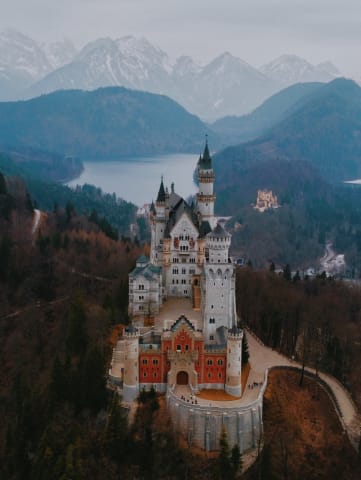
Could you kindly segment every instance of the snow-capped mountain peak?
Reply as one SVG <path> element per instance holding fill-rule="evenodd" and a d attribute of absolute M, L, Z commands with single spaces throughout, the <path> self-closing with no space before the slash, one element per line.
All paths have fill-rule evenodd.
<path fill-rule="evenodd" d="M 317 81 L 323 82 L 332 80 L 334 77 L 340 75 L 331 74 L 331 68 L 329 64 L 322 64 L 315 66 L 306 60 L 298 56 L 290 54 L 285 54 L 260 67 L 260 69 L 265 75 L 274 80 L 279 82 L 284 85 L 290 85 L 295 83 Z M 332 66 L 336 71 L 337 71 L 336 67 Z"/>

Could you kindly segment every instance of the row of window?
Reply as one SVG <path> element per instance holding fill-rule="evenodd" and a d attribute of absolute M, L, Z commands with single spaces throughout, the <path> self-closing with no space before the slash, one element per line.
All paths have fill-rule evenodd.
<path fill-rule="evenodd" d="M 217 361 L 217 365 L 220 366 L 224 365 L 223 364 L 223 360 L 222 359 L 218 359 Z M 212 359 L 208 359 L 207 361 L 207 365 L 211 366 L 213 365 L 213 361 Z"/>
<path fill-rule="evenodd" d="M 178 279 L 174 280 L 176 279 L 172 279 L 172 284 L 179 284 L 179 280 Z M 180 283 L 184 285 L 187 284 L 187 283 L 186 279 L 182 279 Z M 192 283 L 192 282 L 191 278 L 188 283 L 190 284 Z"/>
<path fill-rule="evenodd" d="M 153 359 L 152 361 L 153 365 L 158 365 L 159 362 L 158 359 Z M 148 363 L 148 359 L 142 359 L 142 363 L 143 365 L 147 365 Z"/>
<path fill-rule="evenodd" d="M 178 267 L 176 267 L 172 269 L 172 273 L 174 274 L 178 274 L 179 272 L 179 271 Z M 190 268 L 189 270 L 189 274 L 195 275 L 193 274 L 195 274 L 195 270 L 194 268 Z M 182 268 L 181 270 L 181 274 L 187 274 L 187 270 L 186 268 Z"/>
<path fill-rule="evenodd" d="M 153 376 L 155 379 L 158 375 L 158 373 L 156 372 L 155 373 L 154 371 Z M 143 377 L 147 377 L 147 372 L 143 372 Z"/>
<path fill-rule="evenodd" d="M 179 263 L 180 261 L 181 260 L 177 257 L 173 257 L 172 259 L 172 263 Z M 189 263 L 196 263 L 196 258 L 192 257 L 190 258 L 189 259 Z M 187 263 L 187 258 L 183 258 L 181 259 L 182 263 Z"/>

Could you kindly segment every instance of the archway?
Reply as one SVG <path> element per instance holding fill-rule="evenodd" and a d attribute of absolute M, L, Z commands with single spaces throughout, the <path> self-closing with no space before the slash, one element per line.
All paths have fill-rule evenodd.
<path fill-rule="evenodd" d="M 177 375 L 177 385 L 188 385 L 189 381 L 188 378 L 188 373 L 184 371 L 179 371 Z"/>

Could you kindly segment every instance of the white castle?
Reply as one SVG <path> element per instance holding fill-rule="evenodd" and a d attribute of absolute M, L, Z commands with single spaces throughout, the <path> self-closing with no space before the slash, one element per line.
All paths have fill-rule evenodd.
<path fill-rule="evenodd" d="M 222 427 L 226 428 L 230 444 L 237 443 L 242 451 L 256 446 L 262 432 L 262 402 L 265 385 L 264 374 L 242 372 L 242 346 L 243 332 L 238 326 L 235 296 L 235 272 L 229 257 L 231 236 L 214 215 L 214 182 L 215 178 L 207 141 L 202 155 L 199 159 L 197 167 L 199 188 L 195 204 L 190 205 L 175 192 L 173 183 L 170 192 L 164 186 L 162 178 L 156 201 L 150 207 L 151 241 L 150 259 L 144 256 L 139 258 L 134 269 L 129 276 L 129 312 L 132 323 L 125 331 L 114 350 L 110 377 L 121 389 L 124 401 L 131 402 L 136 399 L 141 389 L 153 388 L 167 395 L 168 407 L 172 415 L 176 428 L 194 444 L 207 450 L 217 450 Z M 242 390 L 242 385 L 249 385 L 250 378 L 256 388 Z"/>

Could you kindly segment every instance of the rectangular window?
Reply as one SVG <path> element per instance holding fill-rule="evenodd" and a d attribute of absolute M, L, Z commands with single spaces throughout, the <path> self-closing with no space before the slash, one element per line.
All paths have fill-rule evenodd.
<path fill-rule="evenodd" d="M 215 319 L 214 318 L 210 318 L 209 321 L 210 324 L 215 324 Z"/>
<path fill-rule="evenodd" d="M 139 290 L 144 290 L 144 285 L 142 284 L 141 283 L 138 287 Z"/>
<path fill-rule="evenodd" d="M 182 274 L 186 274 L 186 269 L 184 268 L 182 268 Z"/>
<path fill-rule="evenodd" d="M 209 340 L 214 340 L 214 336 L 212 335 L 211 334 L 209 338 L 211 339 Z"/>
<path fill-rule="evenodd" d="M 143 305 L 139 305 L 139 311 L 143 311 L 144 310 L 144 306 Z"/>
<path fill-rule="evenodd" d="M 207 360 L 207 365 L 213 365 L 213 361 L 210 359 Z"/>
<path fill-rule="evenodd" d="M 153 365 L 158 365 L 158 359 L 153 359 Z"/>
<path fill-rule="evenodd" d="M 178 274 L 178 268 L 173 268 L 172 273 L 174 274 Z"/>
<path fill-rule="evenodd" d="M 143 365 L 147 365 L 147 359 L 143 359 L 142 362 Z"/>

